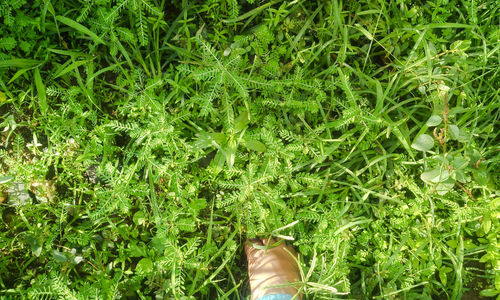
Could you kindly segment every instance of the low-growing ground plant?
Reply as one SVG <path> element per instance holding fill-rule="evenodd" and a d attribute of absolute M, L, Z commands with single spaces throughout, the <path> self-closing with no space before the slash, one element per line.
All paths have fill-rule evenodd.
<path fill-rule="evenodd" d="M 112 0 L 4 0 L 0 5 L 0 298 L 12 299 L 248 299 L 249 289 L 243 246 L 247 237 L 283 238 L 298 250 L 301 275 L 300 289 L 306 299 L 453 299 L 500 298 L 499 108 L 500 14 L 497 1 L 404 1 Z"/>

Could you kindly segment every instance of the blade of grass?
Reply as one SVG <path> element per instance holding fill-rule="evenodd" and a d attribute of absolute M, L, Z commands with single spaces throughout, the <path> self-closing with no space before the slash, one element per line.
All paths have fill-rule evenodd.
<path fill-rule="evenodd" d="M 38 97 L 39 102 L 38 102 L 42 115 L 46 115 L 48 108 L 45 85 L 43 84 L 39 69 L 37 67 L 34 71 L 34 79 Z"/>
<path fill-rule="evenodd" d="M 73 20 L 63 16 L 56 16 L 56 20 L 78 31 L 83 34 L 88 36 L 95 42 L 99 44 L 106 44 L 104 40 L 103 40 L 96 34 L 90 30 L 86 27 Z"/>

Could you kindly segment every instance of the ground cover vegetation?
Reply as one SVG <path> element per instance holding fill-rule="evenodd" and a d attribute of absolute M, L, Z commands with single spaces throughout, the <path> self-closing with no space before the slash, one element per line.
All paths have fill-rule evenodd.
<path fill-rule="evenodd" d="M 247 237 L 283 237 L 300 251 L 301 289 L 307 299 L 364 298 L 393 299 L 473 299 L 500 295 L 499 107 L 500 11 L 496 0 L 367 1 L 151 0 L 2 0 L 0 10 L 0 296 L 6 299 L 246 299 L 249 290 L 242 244 Z"/>

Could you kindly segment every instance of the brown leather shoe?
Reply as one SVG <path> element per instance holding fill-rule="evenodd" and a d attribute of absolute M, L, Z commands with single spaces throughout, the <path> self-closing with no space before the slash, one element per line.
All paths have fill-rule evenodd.
<path fill-rule="evenodd" d="M 273 239 L 268 240 L 264 239 L 262 241 L 256 240 L 252 242 L 246 241 L 245 247 L 248 263 L 248 271 L 250 280 L 251 294 L 251 299 L 255 300 L 266 295 L 275 294 L 282 294 L 297 295 L 296 299 L 301 299 L 302 297 L 297 288 L 300 281 L 299 271 L 296 260 L 292 256 L 298 257 L 292 246 L 287 245 L 284 241 L 279 242 Z M 281 286 L 291 283 L 295 283 L 287 286 Z M 265 249 L 268 244 L 270 245 Z"/>

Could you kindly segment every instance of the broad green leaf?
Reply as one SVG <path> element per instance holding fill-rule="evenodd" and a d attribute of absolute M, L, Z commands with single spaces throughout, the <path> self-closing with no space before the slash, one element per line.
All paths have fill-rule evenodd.
<path fill-rule="evenodd" d="M 220 149 L 220 145 L 224 143 L 226 139 L 225 135 L 221 133 L 210 133 L 203 131 L 198 133 L 197 132 L 197 137 L 195 143 L 195 147 L 200 149 L 204 149 L 208 147 L 215 147 L 219 149 Z"/>
<path fill-rule="evenodd" d="M 426 152 L 433 148 L 434 144 L 434 138 L 427 134 L 421 134 L 423 135 L 418 136 L 414 142 L 415 143 L 412 143 L 411 147 L 419 151 Z"/>
<path fill-rule="evenodd" d="M 55 262 L 63 263 L 67 261 L 68 260 L 64 253 L 60 252 L 56 250 L 53 250 L 52 253 L 53 258 L 57 261 Z"/>
<path fill-rule="evenodd" d="M 33 253 L 36 257 L 39 257 L 41 253 L 42 249 L 42 244 L 36 236 L 32 234 L 28 234 L 26 237 L 26 239 Z"/>
<path fill-rule="evenodd" d="M 483 297 L 494 297 L 498 295 L 499 294 L 497 290 L 493 289 L 486 289 L 481 291 L 480 291 L 479 295 Z"/>
<path fill-rule="evenodd" d="M 225 149 L 224 152 L 227 164 L 229 169 L 232 169 L 233 166 L 235 161 L 236 155 L 236 147 L 234 146 L 230 146 Z"/>
<path fill-rule="evenodd" d="M 441 125 L 442 120 L 441 116 L 437 115 L 433 115 L 427 120 L 426 125 L 429 127 L 434 127 L 439 125 L 440 123 Z"/>
<path fill-rule="evenodd" d="M 459 130 L 458 126 L 454 125 L 449 125 L 450 133 L 452 138 L 456 140 L 459 139 L 460 135 L 460 128 Z"/>
<path fill-rule="evenodd" d="M 446 243 L 448 246 L 454 249 L 456 248 L 458 243 L 456 239 L 449 239 L 451 240 L 447 240 Z"/>
<path fill-rule="evenodd" d="M 452 164 L 455 169 L 462 169 L 466 168 L 470 161 L 462 156 L 458 155 L 454 157 L 452 161 Z"/>
<path fill-rule="evenodd" d="M 466 130 L 462 130 L 462 128 L 459 132 L 459 136 L 457 140 L 462 143 L 467 143 L 471 141 L 471 139 L 472 135 L 468 132 Z"/>
<path fill-rule="evenodd" d="M 491 218 L 484 218 L 483 223 L 482 221 L 481 227 L 486 235 L 487 234 L 488 234 L 491 228 L 492 223 L 490 219 Z"/>
<path fill-rule="evenodd" d="M 476 182 L 481 185 L 486 185 L 488 184 L 489 176 L 488 172 L 486 170 L 479 168 L 481 169 L 473 169 L 472 171 L 473 177 Z"/>
<path fill-rule="evenodd" d="M 72 258 L 72 263 L 76 264 L 76 265 L 83 261 L 83 257 L 81 256 L 76 256 Z"/>
<path fill-rule="evenodd" d="M 211 138 L 218 144 L 221 145 L 225 140 L 226 142 L 226 135 L 222 133 L 220 133 L 214 132 L 216 133 L 210 133 Z"/>
<path fill-rule="evenodd" d="M 14 178 L 13 176 L 10 175 L 6 176 L 0 177 L 0 184 L 4 184 L 9 182 L 13 180 Z"/>
<path fill-rule="evenodd" d="M 452 173 L 454 179 L 460 182 L 470 182 L 470 176 L 465 173 L 464 171 L 460 170 L 456 170 L 456 171 Z"/>
<path fill-rule="evenodd" d="M 153 262 L 148 258 L 143 258 L 137 263 L 135 271 L 139 274 L 142 275 L 146 275 L 152 273 L 153 269 Z"/>
<path fill-rule="evenodd" d="M 5 94 L 1 91 L 0 92 L 0 103 L 6 100 L 7 99 Z"/>
<path fill-rule="evenodd" d="M 133 222 L 137 225 L 144 225 L 146 221 L 146 217 L 143 211 L 140 210 L 136 212 L 133 217 Z"/>
<path fill-rule="evenodd" d="M 439 182 L 435 189 L 438 195 L 444 195 L 450 191 L 454 186 L 455 185 L 455 181 L 451 178 L 449 178 L 444 181 Z"/>
<path fill-rule="evenodd" d="M 135 241 L 133 241 L 129 244 L 128 251 L 129 255 L 132 257 L 143 257 L 147 255 L 147 249 L 144 243 L 140 241 L 138 246 Z"/>
<path fill-rule="evenodd" d="M 211 163 L 212 168 L 213 167 L 215 174 L 217 174 L 221 172 L 224 165 L 226 159 L 225 156 L 222 151 L 218 150 L 216 154 Z"/>
<path fill-rule="evenodd" d="M 265 145 L 261 142 L 256 140 L 246 140 L 244 143 L 245 147 L 249 149 L 250 150 L 261 152 L 265 152 L 267 149 Z"/>
<path fill-rule="evenodd" d="M 500 197 L 494 199 L 490 202 L 489 206 L 491 210 L 497 210 L 495 209 L 500 208 Z"/>
<path fill-rule="evenodd" d="M 442 270 L 439 271 L 439 276 L 440 280 L 445 287 L 447 283 L 447 276 L 446 272 L 442 272 L 444 271 Z"/>
<path fill-rule="evenodd" d="M 56 19 L 60 22 L 68 26 L 73 28 L 78 31 L 92 38 L 96 43 L 105 44 L 105 42 L 96 34 L 90 30 L 86 27 L 80 24 L 73 20 L 63 16 L 57 16 Z"/>
<path fill-rule="evenodd" d="M 198 211 L 206 207 L 207 206 L 207 202 L 206 200 L 202 198 L 200 198 L 192 200 L 190 204 L 189 205 L 190 208 L 196 211 Z"/>
<path fill-rule="evenodd" d="M 490 260 L 494 259 L 493 253 L 489 252 L 488 252 L 480 258 L 479 262 L 484 263 Z"/>
<path fill-rule="evenodd" d="M 449 177 L 449 172 L 445 169 L 441 170 L 440 168 L 436 168 L 429 171 L 422 173 L 420 177 L 424 182 L 431 183 L 435 183 L 442 182 L 448 179 Z"/>
<path fill-rule="evenodd" d="M 243 111 L 234 121 L 234 128 L 235 132 L 239 132 L 244 129 L 246 128 L 250 121 L 248 118 L 248 113 L 245 111 Z"/>

